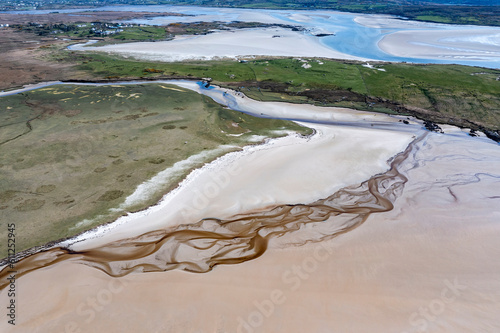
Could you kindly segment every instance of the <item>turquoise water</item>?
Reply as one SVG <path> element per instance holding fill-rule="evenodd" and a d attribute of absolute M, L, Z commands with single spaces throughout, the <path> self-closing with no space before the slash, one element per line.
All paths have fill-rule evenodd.
<path fill-rule="evenodd" d="M 156 25 L 164 25 L 177 22 L 221 21 L 225 22 L 238 21 L 257 21 L 262 18 L 251 17 L 255 14 L 264 14 L 264 21 L 295 25 L 299 25 L 307 29 L 306 34 L 327 33 L 335 33 L 335 36 L 320 37 L 320 43 L 332 49 L 349 55 L 376 60 L 385 61 L 423 63 L 452 63 L 493 68 L 500 68 L 500 58 L 498 54 L 475 60 L 460 59 L 448 60 L 441 60 L 421 58 L 398 57 L 383 52 L 377 45 L 380 40 L 389 33 L 405 30 L 401 28 L 395 29 L 383 29 L 366 27 L 359 24 L 353 20 L 361 14 L 324 11 L 276 10 L 201 7 L 187 6 L 171 6 L 161 5 L 159 6 L 108 6 L 87 10 L 98 11 L 111 10 L 115 11 L 156 12 L 160 13 L 171 12 L 184 14 L 188 16 L 161 16 L 145 19 L 128 20 L 123 22 Z M 497 29 L 500 35 L 500 29 L 491 27 L 464 26 L 426 23 L 415 26 L 408 26 L 414 29 L 433 29 L 439 31 L 445 30 L 472 29 Z M 20 12 L 18 13 L 40 14 L 54 12 L 49 10 Z M 82 9 L 57 10 L 61 13 L 72 13 L 82 11 Z M 498 48 L 500 54 L 500 42 Z"/>

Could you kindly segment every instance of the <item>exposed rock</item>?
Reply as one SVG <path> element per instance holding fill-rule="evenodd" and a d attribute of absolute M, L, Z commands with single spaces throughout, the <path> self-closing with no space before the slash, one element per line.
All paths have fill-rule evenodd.
<path fill-rule="evenodd" d="M 442 129 L 436 124 L 433 122 L 425 120 L 424 122 L 424 126 L 427 130 L 440 133 L 444 133 Z"/>
<path fill-rule="evenodd" d="M 492 140 L 498 143 L 500 143 L 500 135 L 499 131 L 496 131 L 484 130 L 485 135 Z"/>

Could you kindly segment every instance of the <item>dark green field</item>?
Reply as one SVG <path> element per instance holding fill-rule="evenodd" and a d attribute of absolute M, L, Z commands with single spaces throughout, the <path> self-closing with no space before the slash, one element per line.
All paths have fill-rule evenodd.
<path fill-rule="evenodd" d="M 210 77 L 218 84 L 241 90 L 251 97 L 261 100 L 275 100 L 313 103 L 319 105 L 328 105 L 350 107 L 358 109 L 392 113 L 396 112 L 413 114 L 422 118 L 444 123 L 449 123 L 477 129 L 483 127 L 492 130 L 500 130 L 500 70 L 457 65 L 426 65 L 395 63 L 384 63 L 376 64 L 374 69 L 364 67 L 362 63 L 319 59 L 264 59 L 245 62 L 227 61 L 169 63 L 153 63 L 123 59 L 100 54 L 80 54 L 75 53 L 67 55 L 65 59 L 78 62 L 78 68 L 92 74 L 95 78 L 114 79 L 122 79 L 142 77 Z M 303 68 L 305 61 L 312 67 Z"/>
<path fill-rule="evenodd" d="M 0 239 L 6 239 L 7 223 L 16 223 L 18 251 L 75 234 L 105 222 L 109 222 L 123 214 L 123 210 L 114 211 L 137 186 L 177 162 L 206 151 L 206 156 L 196 163 L 172 175 L 164 185 L 154 191 L 151 196 L 125 209 L 130 210 L 142 209 L 158 201 L 160 197 L 178 183 L 189 171 L 222 154 L 248 144 L 252 134 L 273 137 L 283 135 L 274 130 L 288 129 L 308 135 L 311 130 L 286 121 L 257 118 L 223 108 L 208 98 L 193 92 L 162 84 L 146 84 L 142 85 L 96 87 L 88 86 L 58 85 L 0 99 L 0 215 Z M 6 255 L 5 248 L 0 251 L 0 258 Z M 215 150 L 222 145 L 233 146 Z"/>

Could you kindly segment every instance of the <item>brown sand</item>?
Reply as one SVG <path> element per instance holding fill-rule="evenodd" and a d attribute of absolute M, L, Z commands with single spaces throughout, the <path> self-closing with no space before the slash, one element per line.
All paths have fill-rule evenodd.
<path fill-rule="evenodd" d="M 288 246 L 296 237 L 271 241 L 271 248 L 260 258 L 237 265 L 219 266 L 209 273 L 195 274 L 176 270 L 163 273 L 132 274 L 116 279 L 85 265 L 66 262 L 28 274 L 17 281 L 19 307 L 16 328 L 0 321 L 2 332 L 221 332 L 494 332 L 499 330 L 500 292 L 500 248 L 497 243 L 500 233 L 498 204 L 500 175 L 495 167 L 500 161 L 498 145 L 482 139 L 446 135 L 430 134 L 400 168 L 409 180 L 402 195 L 396 200 L 394 210 L 373 215 L 360 227 L 335 239 L 298 247 Z M 0 294 L 0 304 L 6 304 L 7 296 L 4 289 Z"/>

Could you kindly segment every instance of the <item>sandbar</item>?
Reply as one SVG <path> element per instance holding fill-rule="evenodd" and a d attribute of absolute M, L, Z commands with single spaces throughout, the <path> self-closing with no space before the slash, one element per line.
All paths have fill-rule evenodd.
<path fill-rule="evenodd" d="M 476 61 L 480 60 L 495 61 L 500 61 L 500 29 L 494 28 L 487 29 L 447 30 L 418 30 L 400 31 L 386 35 L 378 44 L 381 50 L 395 56 L 415 58 L 443 60 L 467 60 Z"/>
<path fill-rule="evenodd" d="M 73 46 L 71 50 L 102 51 L 143 60 L 171 62 L 175 61 L 196 60 L 231 59 L 260 56 L 318 57 L 341 59 L 366 60 L 366 59 L 345 54 L 331 49 L 321 44 L 317 37 L 311 36 L 301 32 L 278 28 L 257 28 L 255 29 L 245 29 L 215 32 L 207 35 L 195 36 L 180 36 L 171 41 L 155 42 L 146 42 L 119 44 L 96 47 L 87 47 Z"/>

